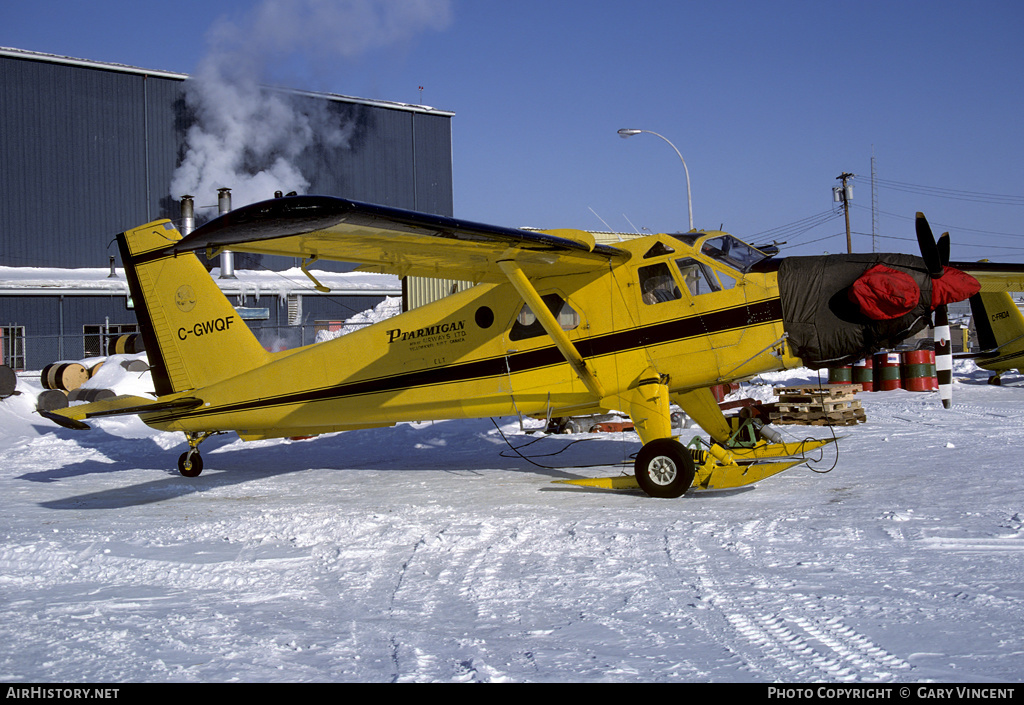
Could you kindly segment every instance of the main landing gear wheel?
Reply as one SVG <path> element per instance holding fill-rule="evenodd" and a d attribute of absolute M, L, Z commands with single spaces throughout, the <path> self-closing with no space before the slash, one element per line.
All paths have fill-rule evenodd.
<path fill-rule="evenodd" d="M 639 485 L 649 496 L 661 498 L 676 498 L 684 494 L 691 485 L 695 474 L 694 462 L 688 449 L 676 440 L 665 438 L 652 441 L 643 446 L 637 455 L 634 464 L 635 476 Z"/>
<path fill-rule="evenodd" d="M 198 446 L 205 440 L 217 432 L 185 432 L 185 436 L 189 446 L 189 450 L 182 454 L 178 460 L 178 468 L 181 475 L 192 478 L 200 475 L 203 468 L 203 462 L 198 450 Z"/>
<path fill-rule="evenodd" d="M 201 474 L 203 467 L 203 462 L 199 453 L 194 450 L 189 450 L 182 454 L 178 460 L 178 467 L 180 474 L 186 477 L 196 477 Z"/>

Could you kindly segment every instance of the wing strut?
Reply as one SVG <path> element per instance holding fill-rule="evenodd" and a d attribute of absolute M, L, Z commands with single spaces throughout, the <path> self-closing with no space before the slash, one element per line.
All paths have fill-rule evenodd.
<path fill-rule="evenodd" d="M 590 392 L 599 400 L 605 397 L 605 392 L 602 386 L 548 308 L 528 278 L 515 261 L 507 259 L 496 262 L 512 285 L 531 309 L 560 352 Z"/>
<path fill-rule="evenodd" d="M 312 281 L 316 290 L 323 293 L 329 293 L 331 289 L 321 284 L 307 268 L 319 259 L 318 255 L 311 256 L 311 258 L 304 260 L 300 266 L 301 271 Z"/>

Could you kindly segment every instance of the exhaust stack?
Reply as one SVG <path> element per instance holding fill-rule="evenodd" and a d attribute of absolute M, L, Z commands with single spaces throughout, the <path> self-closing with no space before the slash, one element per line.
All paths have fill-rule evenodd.
<path fill-rule="evenodd" d="M 220 279 L 235 279 L 234 261 L 233 252 L 225 250 L 221 254 L 220 258 L 221 264 Z M 231 197 L 230 188 L 220 188 L 218 191 L 218 204 L 219 214 L 223 215 L 231 211 Z"/>
<path fill-rule="evenodd" d="M 193 195 L 183 195 L 181 198 L 180 207 L 182 227 L 181 229 L 183 237 L 189 235 L 195 228 L 194 205 Z"/>

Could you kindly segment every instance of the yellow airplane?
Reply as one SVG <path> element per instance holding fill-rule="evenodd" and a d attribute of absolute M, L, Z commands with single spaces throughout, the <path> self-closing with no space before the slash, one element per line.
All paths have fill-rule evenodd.
<path fill-rule="evenodd" d="M 1001 383 L 1001 375 L 1010 370 L 1021 370 L 1024 366 L 1024 316 L 1010 294 L 1004 290 L 1000 292 L 983 292 L 971 297 L 970 302 L 976 331 L 981 352 L 966 354 L 961 356 L 974 358 L 979 367 L 995 373 L 989 378 L 989 384 L 997 385 Z"/>
<path fill-rule="evenodd" d="M 806 460 L 804 453 L 831 441 L 788 443 L 754 419 L 738 430 L 724 416 L 708 387 L 776 370 L 858 359 L 878 348 L 893 346 L 927 325 L 937 291 L 951 278 L 917 256 L 893 254 L 844 255 L 775 259 L 720 230 L 652 235 L 609 245 L 596 244 L 593 234 L 578 230 L 532 231 L 504 228 L 322 196 L 289 196 L 247 206 L 219 217 L 183 239 L 170 221 L 156 221 L 121 234 L 118 241 L 152 371 L 156 399 L 129 395 L 44 413 L 68 428 L 88 429 L 87 419 L 136 413 L 152 428 L 184 432 L 189 447 L 177 464 L 182 475 L 197 476 L 204 466 L 197 447 L 212 434 L 234 431 L 244 440 L 318 434 L 419 420 L 507 416 L 559 417 L 616 410 L 628 413 L 643 444 L 636 455 L 633 476 L 578 481 L 604 487 L 639 487 L 652 496 L 676 497 L 690 489 L 748 485 Z M 358 263 L 361 270 L 472 281 L 479 285 L 337 339 L 276 353 L 265 351 L 194 255 L 199 249 L 211 256 L 223 249 L 304 258 L 303 270 L 317 258 Z M 673 434 L 669 404 L 674 401 L 711 436 L 684 446 Z M 881 266 L 914 292 L 901 301 L 873 300 L 871 280 Z M 1006 275 L 994 264 L 987 275 Z M 860 282 L 859 299 L 849 292 Z"/>

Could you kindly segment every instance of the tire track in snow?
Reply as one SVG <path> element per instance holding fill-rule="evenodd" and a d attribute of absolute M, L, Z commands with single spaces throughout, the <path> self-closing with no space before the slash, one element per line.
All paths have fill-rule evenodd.
<path fill-rule="evenodd" d="M 483 517 L 445 526 L 425 538 L 409 560 L 394 599 L 391 626 L 396 656 L 395 681 L 451 681 L 557 680 L 572 672 L 574 678 L 642 680 L 651 678 L 693 680 L 703 676 L 687 662 L 693 635 L 682 615 L 693 592 L 666 582 L 664 547 L 649 539 L 654 528 L 646 524 L 566 523 L 563 519 L 532 516 L 528 519 Z M 458 616 L 445 635 L 425 633 L 416 626 L 425 610 Z M 665 616 L 651 628 L 651 612 Z M 630 651 L 631 645 L 643 645 L 640 653 Z"/>
<path fill-rule="evenodd" d="M 711 609 L 700 619 L 704 630 L 717 637 L 752 673 L 774 680 L 806 681 L 826 679 L 834 681 L 893 680 L 906 672 L 910 666 L 843 622 L 841 618 L 822 613 L 822 606 L 814 596 L 801 593 L 791 580 L 780 580 L 772 575 L 742 539 L 758 533 L 762 542 L 773 535 L 780 520 L 756 520 L 745 524 L 737 530 L 730 528 L 718 534 L 710 530 L 699 531 L 695 538 L 698 558 L 697 572 L 705 601 Z"/>
<path fill-rule="evenodd" d="M 503 680 L 503 673 L 487 665 L 482 655 L 471 640 L 426 633 L 416 627 L 420 615 L 438 612 L 465 615 L 467 626 L 488 615 L 480 609 L 485 597 L 494 590 L 501 556 L 509 550 L 505 545 L 515 541 L 518 532 L 514 526 L 510 534 L 493 522 L 485 520 L 478 522 L 447 523 L 438 528 L 427 526 L 424 535 L 418 540 L 401 568 L 392 593 L 388 611 L 394 682 L 459 682 Z M 437 649 L 439 643 L 444 645 L 444 650 Z"/>

